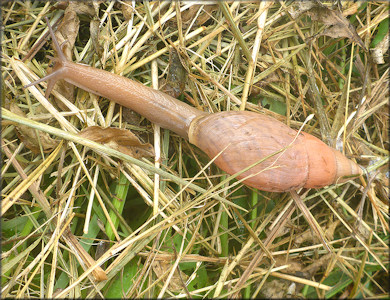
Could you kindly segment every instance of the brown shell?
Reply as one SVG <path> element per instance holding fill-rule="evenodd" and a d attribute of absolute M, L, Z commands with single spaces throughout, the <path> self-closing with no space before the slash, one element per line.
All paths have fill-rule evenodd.
<path fill-rule="evenodd" d="M 274 119 L 264 115 L 246 111 L 232 112 L 213 113 L 196 119 L 191 124 L 189 134 L 190 142 L 202 149 L 211 159 L 223 151 L 221 155 L 214 161 L 217 166 L 229 174 L 234 174 L 255 163 L 267 158 L 263 161 L 237 177 L 241 179 L 248 177 L 243 182 L 249 186 L 265 191 L 278 192 L 285 192 L 303 187 L 310 188 L 318 188 L 337 182 L 340 176 L 361 174 L 361 169 L 339 152 L 329 147 L 321 141 L 313 136 L 303 132 L 297 136 L 297 131 Z"/>

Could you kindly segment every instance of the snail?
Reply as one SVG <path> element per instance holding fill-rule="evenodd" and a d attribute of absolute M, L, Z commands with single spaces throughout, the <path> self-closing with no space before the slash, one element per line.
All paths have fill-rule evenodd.
<path fill-rule="evenodd" d="M 56 81 L 62 79 L 84 90 L 109 99 L 119 104 L 130 108 L 155 123 L 176 133 L 205 152 L 212 159 L 217 156 L 214 162 L 219 168 L 230 174 L 235 174 L 252 165 L 257 164 L 236 177 L 247 185 L 264 191 L 277 192 L 285 192 L 303 188 L 318 188 L 344 181 L 346 177 L 362 175 L 362 169 L 355 163 L 336 150 L 329 147 L 319 139 L 304 132 L 298 132 L 279 121 L 265 115 L 247 111 L 228 111 L 211 114 L 201 111 L 162 92 L 145 86 L 140 83 L 112 73 L 85 65 L 77 64 L 67 60 L 61 48 L 47 19 L 49 30 L 59 57 L 53 58 L 54 64 L 52 73 L 24 87 L 28 87 L 48 80 L 45 96 L 49 96 Z"/>

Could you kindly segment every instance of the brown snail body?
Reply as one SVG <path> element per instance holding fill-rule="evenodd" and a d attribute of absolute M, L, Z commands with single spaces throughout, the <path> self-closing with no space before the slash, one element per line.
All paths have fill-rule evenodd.
<path fill-rule="evenodd" d="M 362 171 L 358 165 L 310 134 L 302 132 L 297 135 L 297 131 L 270 117 L 252 112 L 244 111 L 235 111 L 210 114 L 198 110 L 164 93 L 145 86 L 137 82 L 112 73 L 87 66 L 73 63 L 66 59 L 59 46 L 49 24 L 49 29 L 58 53 L 52 73 L 41 79 L 28 85 L 34 85 L 42 81 L 48 80 L 47 97 L 57 80 L 62 79 L 83 89 L 104 97 L 124 106 L 129 107 L 160 126 L 171 130 L 185 138 L 205 152 L 211 159 L 220 154 L 215 161 L 216 165 L 229 174 L 234 174 L 264 159 L 265 160 L 236 177 L 240 179 L 245 178 L 244 183 L 264 191 L 285 192 L 303 187 L 316 188 L 339 182 L 342 176 L 361 175 Z"/>

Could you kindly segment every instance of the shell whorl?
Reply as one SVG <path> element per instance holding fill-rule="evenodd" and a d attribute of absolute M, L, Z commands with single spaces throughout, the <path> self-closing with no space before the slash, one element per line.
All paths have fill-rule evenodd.
<path fill-rule="evenodd" d="M 189 141 L 202 149 L 211 159 L 223 151 L 214 161 L 218 167 L 230 174 L 234 174 L 266 157 L 271 156 L 236 178 L 241 179 L 249 177 L 243 181 L 247 185 L 261 190 L 275 192 L 285 192 L 303 187 L 312 188 L 322 187 L 336 182 L 340 176 L 362 174 L 359 167 L 339 152 L 329 147 L 320 140 L 309 134 L 301 132 L 297 137 L 297 131 L 274 119 L 264 115 L 246 111 L 235 112 L 231 111 L 212 114 L 198 117 L 191 123 L 189 133 Z"/>

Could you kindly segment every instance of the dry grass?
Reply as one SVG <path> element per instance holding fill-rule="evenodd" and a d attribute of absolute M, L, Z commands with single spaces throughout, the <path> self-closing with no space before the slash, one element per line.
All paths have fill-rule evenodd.
<path fill-rule="evenodd" d="M 345 297 L 384 298 L 388 293 L 389 234 L 388 137 L 388 52 L 384 54 L 384 64 L 364 49 L 379 48 L 389 36 L 388 4 L 384 1 L 344 2 L 332 37 L 322 35 L 331 25 L 306 13 L 293 19 L 291 2 L 272 2 L 242 1 L 205 5 L 188 2 L 130 2 L 104 2 L 86 7 L 79 3 L 67 7 L 47 2 L 15 2 L 3 3 L 2 80 L 2 297 L 130 297 L 134 298 L 243 297 Z M 115 104 L 81 90 L 58 87 L 48 101 L 44 96 L 45 84 L 24 89 L 23 85 L 46 75 L 50 60 L 45 55 L 55 55 L 47 38 L 47 27 L 43 18 L 60 23 L 64 15 L 68 18 L 64 29 L 68 43 L 75 46 L 68 54 L 75 61 L 116 73 L 167 91 L 185 89 L 179 98 L 205 111 L 248 110 L 274 117 L 298 130 L 311 113 L 316 116 L 303 127 L 305 131 L 317 136 L 366 168 L 367 174 L 353 181 L 316 190 L 300 191 L 299 196 L 316 220 L 318 227 L 308 222 L 293 201 L 293 195 L 285 193 L 269 193 L 251 189 L 230 178 L 215 167 L 201 151 L 173 133 L 159 128 L 121 108 L 115 111 Z M 79 136 L 76 132 L 93 125 L 131 129 L 142 141 L 154 143 L 156 159 L 136 158 Z M 175 47 L 185 68 L 183 72 L 170 50 Z M 356 29 L 356 34 L 345 28 L 345 16 Z M 329 253 L 318 236 L 329 246 Z"/>

